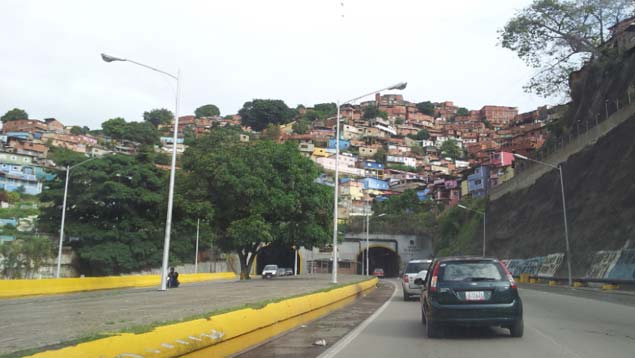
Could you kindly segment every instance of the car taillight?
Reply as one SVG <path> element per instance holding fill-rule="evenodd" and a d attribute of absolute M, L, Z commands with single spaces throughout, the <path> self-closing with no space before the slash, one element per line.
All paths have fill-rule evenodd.
<path fill-rule="evenodd" d="M 499 262 L 500 265 L 506 274 L 507 278 L 509 281 L 512 289 L 516 289 L 517 287 L 517 286 L 514 279 L 512 275 L 503 262 Z"/>
<path fill-rule="evenodd" d="M 439 262 L 437 262 L 434 267 L 432 274 L 430 286 L 430 292 L 436 292 L 437 286 L 438 274 L 439 266 Z"/>
<path fill-rule="evenodd" d="M 409 276 L 406 274 L 404 274 L 403 277 L 403 282 L 405 283 L 409 283 Z"/>

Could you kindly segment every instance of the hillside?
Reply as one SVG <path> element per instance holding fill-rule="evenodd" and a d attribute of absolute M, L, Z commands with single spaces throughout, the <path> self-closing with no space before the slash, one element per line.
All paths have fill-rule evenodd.
<path fill-rule="evenodd" d="M 588 264 L 592 251 L 617 249 L 622 248 L 629 240 L 635 244 L 635 149 L 635 118 L 631 118 L 601 139 L 597 143 L 574 155 L 564 165 L 565 189 L 567 204 L 571 246 L 573 259 L 574 275 L 583 274 Z M 524 258 L 558 252 L 565 252 L 559 178 L 555 170 L 537 180 L 534 186 L 508 194 L 497 200 L 490 202 L 488 209 L 488 237 L 490 253 L 501 257 Z"/>

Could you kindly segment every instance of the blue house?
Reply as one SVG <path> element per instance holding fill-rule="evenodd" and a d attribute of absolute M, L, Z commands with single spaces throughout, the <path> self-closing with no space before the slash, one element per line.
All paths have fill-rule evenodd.
<path fill-rule="evenodd" d="M 361 181 L 365 190 L 389 190 L 389 186 L 388 182 L 374 178 L 367 178 L 369 177 L 362 179 Z"/>
<path fill-rule="evenodd" d="M 29 165 L 22 165 L 10 163 L 0 163 L 0 189 L 7 191 L 15 191 L 24 190 L 24 193 L 31 195 L 37 195 L 41 193 L 43 188 L 43 181 L 48 181 L 54 179 L 56 174 L 46 173 L 41 167 Z"/>
<path fill-rule="evenodd" d="M 429 194 L 431 190 L 428 188 L 423 189 L 425 190 L 420 191 L 416 191 L 416 194 L 419 200 L 420 201 L 424 201 L 430 199 L 428 195 Z"/>
<path fill-rule="evenodd" d="M 340 139 L 339 142 L 339 149 L 342 150 L 346 150 L 350 148 L 350 141 L 348 140 Z M 329 149 L 335 149 L 336 145 L 336 139 L 332 138 L 333 139 L 329 139 L 328 146 Z"/>
<path fill-rule="evenodd" d="M 384 174 L 384 164 L 373 161 L 364 161 L 363 165 L 363 169 L 365 169 L 365 173 L 367 177 L 372 177 L 380 179 L 382 179 Z"/>
<path fill-rule="evenodd" d="M 489 187 L 489 179 L 490 173 L 489 167 L 485 166 L 480 166 L 475 169 L 474 173 L 468 176 L 468 191 L 471 196 L 476 197 L 482 197 L 486 195 L 488 191 Z"/>

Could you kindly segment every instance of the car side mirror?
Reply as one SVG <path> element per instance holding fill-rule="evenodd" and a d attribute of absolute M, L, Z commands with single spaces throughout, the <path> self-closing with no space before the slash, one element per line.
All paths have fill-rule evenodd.
<path fill-rule="evenodd" d="M 418 285 L 423 285 L 424 283 L 423 279 L 419 278 L 416 278 L 414 281 L 415 284 Z"/>

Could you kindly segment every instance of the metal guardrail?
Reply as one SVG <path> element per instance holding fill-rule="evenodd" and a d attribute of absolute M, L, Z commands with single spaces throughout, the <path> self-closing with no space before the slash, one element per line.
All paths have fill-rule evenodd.
<path fill-rule="evenodd" d="M 572 281 L 574 287 L 586 286 L 590 283 L 603 284 L 602 289 L 614 289 L 626 286 L 629 288 L 635 288 L 635 280 L 604 278 L 573 278 Z M 547 281 L 551 286 L 553 282 L 563 283 L 566 285 L 568 282 L 568 278 L 564 277 L 550 277 L 526 274 L 522 274 L 519 276 L 515 277 L 519 283 L 541 283 L 541 281 Z"/>

